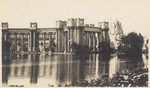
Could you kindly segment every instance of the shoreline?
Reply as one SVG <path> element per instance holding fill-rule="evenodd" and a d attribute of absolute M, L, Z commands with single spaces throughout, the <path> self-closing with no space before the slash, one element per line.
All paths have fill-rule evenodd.
<path fill-rule="evenodd" d="M 148 68 L 137 68 L 139 69 L 135 69 L 133 72 L 127 73 L 128 72 L 121 74 L 117 72 L 115 76 L 111 78 L 110 79 L 108 74 L 105 74 L 100 77 L 101 78 L 93 79 L 89 80 L 91 81 L 84 80 L 80 82 L 73 83 L 68 85 L 67 84 L 63 85 L 60 85 L 59 83 L 58 87 L 148 87 Z"/>

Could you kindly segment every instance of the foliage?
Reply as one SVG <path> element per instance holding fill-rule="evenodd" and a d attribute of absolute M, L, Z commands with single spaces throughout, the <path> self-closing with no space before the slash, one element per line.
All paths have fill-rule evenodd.
<path fill-rule="evenodd" d="M 127 36 L 124 36 L 121 38 L 122 42 L 121 40 L 122 43 L 118 48 L 119 51 L 122 51 L 126 53 L 141 53 L 142 51 L 143 44 L 144 42 L 143 37 L 140 33 L 139 35 L 136 33 L 134 32 L 129 33 Z"/>
<path fill-rule="evenodd" d="M 89 53 L 90 50 L 88 46 L 83 46 L 74 42 L 73 42 L 71 46 L 72 50 L 72 52 L 74 52 L 78 54 L 81 53 Z"/>
<path fill-rule="evenodd" d="M 113 53 L 115 51 L 111 46 L 110 48 L 110 43 L 108 42 L 102 41 L 104 42 L 100 42 L 99 45 L 99 47 L 100 51 L 104 52 L 108 52 Z"/>

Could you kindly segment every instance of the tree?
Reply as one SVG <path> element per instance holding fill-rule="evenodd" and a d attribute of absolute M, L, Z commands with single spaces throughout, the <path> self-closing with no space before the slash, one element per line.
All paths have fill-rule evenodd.
<path fill-rule="evenodd" d="M 73 42 L 71 46 L 73 52 L 78 53 L 76 54 L 83 53 L 89 53 L 89 51 L 90 51 L 88 46 L 83 46 L 74 42 Z"/>
<path fill-rule="evenodd" d="M 122 50 L 124 52 L 137 53 L 141 53 L 142 51 L 143 44 L 144 42 L 143 37 L 140 33 L 139 36 L 137 33 L 133 32 L 129 33 L 127 36 L 123 36 L 122 39 L 121 37 L 122 43 L 119 47 L 119 50 Z"/>

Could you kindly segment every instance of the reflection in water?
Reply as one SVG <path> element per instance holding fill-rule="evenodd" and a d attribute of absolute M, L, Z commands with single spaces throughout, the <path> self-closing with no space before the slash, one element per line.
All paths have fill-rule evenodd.
<path fill-rule="evenodd" d="M 108 74 L 110 78 L 111 77 L 117 73 L 115 72 L 121 72 L 125 70 L 129 72 L 138 67 L 146 67 L 148 64 L 148 56 L 142 55 L 143 56 L 139 56 L 131 55 L 133 56 L 122 55 L 118 55 L 114 54 L 110 55 L 100 54 L 93 54 L 80 56 L 74 55 L 48 55 L 48 54 L 24 55 L 19 54 L 17 55 L 14 54 L 10 55 L 6 55 L 3 59 L 3 66 L 2 71 L 3 81 L 2 79 L 3 84 L 10 85 L 17 85 L 19 80 L 24 86 L 30 86 L 31 84 L 35 86 L 45 86 L 52 85 L 56 86 L 60 84 L 62 85 L 74 83 L 78 81 L 79 82 L 83 80 L 89 80 L 98 78 L 104 74 Z"/>
<path fill-rule="evenodd" d="M 117 58 L 117 54 L 116 56 L 115 54 L 113 59 L 110 59 L 109 64 L 109 77 L 112 78 L 113 77 L 113 73 L 114 74 L 118 71 L 119 67 L 120 67 L 118 61 L 119 63 L 119 59 Z"/>

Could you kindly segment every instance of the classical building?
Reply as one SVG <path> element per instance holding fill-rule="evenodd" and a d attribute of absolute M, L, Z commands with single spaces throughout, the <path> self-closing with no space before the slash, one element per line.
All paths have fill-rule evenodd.
<path fill-rule="evenodd" d="M 2 47 L 4 52 L 19 52 L 38 51 L 38 52 L 45 51 L 66 52 L 71 52 L 72 50 L 71 46 L 73 42 L 74 42 L 83 46 L 87 46 L 93 49 L 91 50 L 94 51 L 100 51 L 99 44 L 101 41 L 109 42 L 109 38 L 108 31 L 109 31 L 108 22 L 100 22 L 98 23 L 98 27 L 95 27 L 94 24 L 84 24 L 84 19 L 76 18 L 78 19 L 71 18 L 66 21 L 62 21 L 60 20 L 56 21 L 56 27 L 54 28 L 38 28 L 38 24 L 36 22 L 30 23 L 30 28 L 9 28 L 7 22 L 2 23 Z"/>

